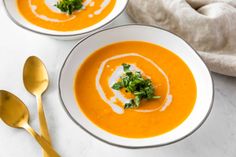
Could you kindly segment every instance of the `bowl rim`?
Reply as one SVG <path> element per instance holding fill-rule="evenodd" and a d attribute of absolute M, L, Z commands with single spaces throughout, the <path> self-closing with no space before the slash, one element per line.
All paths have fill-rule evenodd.
<path fill-rule="evenodd" d="M 3 2 L 4 9 L 7 15 L 11 20 L 14 23 L 18 26 L 28 31 L 39 34 L 48 36 L 57 37 L 73 37 L 81 35 L 85 35 L 98 30 L 104 27 L 112 22 L 120 16 L 124 11 L 127 7 L 129 0 L 126 0 L 126 5 L 125 3 L 124 8 L 122 8 L 121 12 L 120 12 L 114 17 L 109 21 L 94 29 L 81 33 L 76 33 L 76 30 L 74 34 L 57 34 L 49 33 L 45 33 L 42 31 L 37 31 L 36 29 L 32 29 L 28 27 L 23 25 L 16 20 L 11 14 L 8 9 L 6 5 L 6 1 L 8 0 L 2 0 Z M 70 32 L 72 31 L 67 31 Z M 63 32 L 66 33 L 68 32 Z M 34 25 L 33 23 L 32 25 Z M 60 32 L 59 30 L 58 32 Z"/>
<path fill-rule="evenodd" d="M 168 145 L 173 144 L 186 138 L 193 134 L 196 131 L 200 128 L 207 119 L 209 116 L 212 110 L 214 101 L 214 97 L 215 93 L 214 88 L 214 82 L 210 71 L 208 67 L 199 54 L 189 43 L 179 36 L 172 32 L 157 26 L 141 24 L 124 24 L 126 25 L 121 25 L 106 29 L 98 31 L 84 38 L 77 43 L 75 45 L 67 56 L 60 69 L 59 73 L 58 82 L 57 87 L 58 85 L 58 92 L 61 103 L 64 110 L 71 120 L 78 126 L 83 130 L 98 140 L 110 145 L 122 148 L 131 149 L 142 149 L 158 147 L 164 146 Z M 153 145 L 141 146 L 129 146 L 117 144 L 103 139 L 94 134 L 81 125 L 79 122 L 75 120 L 66 107 L 66 106 L 62 98 L 61 92 L 61 88 L 60 84 L 62 75 L 62 71 L 69 57 L 77 46 L 85 41 L 92 36 L 108 30 L 125 27 L 133 27 L 131 26 L 136 26 L 149 27 L 163 30 L 164 31 L 168 32 L 176 36 L 189 45 L 191 49 L 195 52 L 205 66 L 210 77 L 212 86 L 212 96 L 210 106 L 207 113 L 201 122 L 190 132 L 184 136 L 175 140 L 171 141 L 166 143 Z"/>

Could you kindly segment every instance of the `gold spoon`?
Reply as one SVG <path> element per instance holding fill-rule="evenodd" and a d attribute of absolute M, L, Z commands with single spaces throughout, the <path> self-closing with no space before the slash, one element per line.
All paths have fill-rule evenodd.
<path fill-rule="evenodd" d="M 37 102 L 40 127 L 40 131 L 42 136 L 46 139 L 49 144 L 51 145 L 51 141 L 49 133 L 45 116 L 41 97 L 44 92 L 47 88 L 49 83 L 48 74 L 46 69 L 44 65 L 40 59 L 34 56 L 32 56 L 28 58 L 25 63 L 23 73 L 23 80 L 25 88 L 32 94 L 35 96 L 36 96 Z M 43 156 L 46 157 L 48 157 L 46 153 L 47 152 L 43 152 Z"/>
<path fill-rule="evenodd" d="M 0 116 L 3 121 L 8 125 L 15 128 L 23 128 L 29 132 L 37 141 L 41 146 L 47 153 L 50 157 L 60 157 L 53 149 L 44 138 L 43 138 L 39 135 L 30 127 L 28 123 L 29 119 L 29 112 L 25 105 L 24 104 L 19 98 L 12 94 L 6 91 L 2 90 L 0 90 L 0 102 L 1 106 L 0 111 Z"/>

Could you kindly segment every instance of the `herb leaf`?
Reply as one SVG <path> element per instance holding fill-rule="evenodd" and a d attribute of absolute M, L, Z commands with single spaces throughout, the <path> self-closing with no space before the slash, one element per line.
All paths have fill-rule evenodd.
<path fill-rule="evenodd" d="M 130 69 L 130 65 L 125 63 L 122 64 L 125 74 L 126 73 L 130 72 L 129 67 Z"/>
<path fill-rule="evenodd" d="M 153 96 L 152 99 L 160 99 L 162 97 L 160 96 Z"/>
<path fill-rule="evenodd" d="M 134 102 L 135 106 L 135 107 L 139 107 L 140 106 L 140 102 L 142 98 L 139 96 L 135 96 Z"/>
<path fill-rule="evenodd" d="M 124 109 L 133 108 L 133 103 L 131 101 L 130 103 L 126 103 L 124 107 Z"/>
<path fill-rule="evenodd" d="M 114 84 L 113 84 L 112 88 L 116 90 L 118 90 L 122 88 L 123 86 L 122 82 L 118 82 Z"/>
<path fill-rule="evenodd" d="M 117 82 L 111 87 L 115 90 L 119 90 L 123 88 L 125 88 L 125 91 L 128 92 L 132 93 L 135 97 L 135 98 L 130 100 L 130 102 L 125 104 L 124 107 L 125 109 L 132 108 L 137 108 L 140 106 L 142 98 L 143 99 L 149 100 L 154 99 L 158 99 L 162 97 L 160 96 L 155 96 L 155 90 L 150 79 L 145 79 L 139 71 L 133 71 L 135 72 L 130 71 L 130 65 L 128 64 L 123 63 L 122 65 L 123 67 L 124 73 L 121 77 L 121 81 Z"/>
<path fill-rule="evenodd" d="M 58 4 L 53 5 L 55 6 L 63 12 L 65 12 L 70 15 L 73 13 L 71 12 L 75 12 L 74 11 L 82 9 L 83 6 L 82 1 L 84 0 L 60 0 L 56 3 Z"/>

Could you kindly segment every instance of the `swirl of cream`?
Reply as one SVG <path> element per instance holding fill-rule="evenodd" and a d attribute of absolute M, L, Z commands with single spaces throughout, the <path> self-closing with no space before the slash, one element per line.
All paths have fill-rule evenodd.
<path fill-rule="evenodd" d="M 57 22 L 57 23 L 61 22 L 65 22 L 73 20 L 76 16 L 75 15 L 69 16 L 68 17 L 70 18 L 63 20 L 57 19 L 46 17 L 48 16 L 37 13 L 37 6 L 32 4 L 32 0 L 28 0 L 28 2 L 33 14 L 37 17 L 43 20 L 53 22 Z M 48 8 L 52 11 L 56 13 L 63 14 L 65 13 L 63 13 L 56 7 L 53 5 L 57 3 L 57 0 L 45 0 L 45 3 Z"/>
<path fill-rule="evenodd" d="M 165 103 L 161 106 L 157 108 L 153 109 L 147 109 L 143 110 L 137 109 L 133 111 L 140 112 L 153 112 L 158 110 L 163 111 L 171 104 L 172 100 L 172 96 L 170 93 L 170 85 L 169 80 L 167 76 L 163 70 L 154 62 L 148 58 L 145 57 L 136 53 L 127 53 L 129 54 L 125 54 L 114 56 L 103 61 L 100 66 L 98 70 L 98 72 L 96 76 L 96 87 L 99 94 L 103 101 L 109 105 L 115 113 L 119 114 L 123 114 L 124 113 L 124 109 L 116 104 L 115 103 L 116 98 L 118 98 L 121 102 L 125 103 L 129 102 L 129 99 L 126 99 L 119 91 L 113 90 L 112 90 L 115 96 L 109 99 L 106 96 L 104 92 L 100 83 L 100 79 L 105 66 L 107 63 L 107 62 L 115 59 L 122 58 L 130 56 L 135 56 L 140 57 L 152 64 L 156 69 L 158 69 L 165 78 L 167 82 L 167 92 L 165 100 Z M 117 67 L 117 68 L 113 73 L 109 80 L 109 86 L 112 86 L 119 78 L 119 77 L 123 72 L 123 68 L 121 67 Z M 131 65 L 131 71 L 135 70 L 142 71 L 136 67 L 134 66 L 136 65 Z"/>

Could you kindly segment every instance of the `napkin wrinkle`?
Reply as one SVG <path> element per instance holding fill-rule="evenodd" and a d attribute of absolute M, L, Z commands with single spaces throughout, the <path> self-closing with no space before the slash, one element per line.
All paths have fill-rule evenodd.
<path fill-rule="evenodd" d="M 206 64 L 211 71 L 218 73 L 219 73 L 220 70 L 220 74 L 227 75 L 231 74 L 230 76 L 236 77 L 236 56 L 227 55 L 223 54 L 216 54 L 214 53 L 210 54 L 206 52 L 199 51 L 200 54 L 204 60 L 205 60 Z M 225 64 L 225 62 L 228 62 L 228 64 Z"/>
<path fill-rule="evenodd" d="M 222 2 L 226 4 L 228 4 L 232 6 L 236 7 L 236 1 L 232 0 L 186 0 L 186 2 L 190 4 L 194 9 L 197 9 L 203 6 L 205 6 L 209 4 Z"/>
<path fill-rule="evenodd" d="M 130 16 L 135 22 L 154 25 L 163 28 L 172 32 L 180 36 L 184 39 L 196 49 L 202 57 L 211 70 L 215 72 L 220 73 L 225 75 L 236 76 L 236 0 L 173 0 L 130 0 L 129 4 L 127 8 L 127 12 Z"/>

